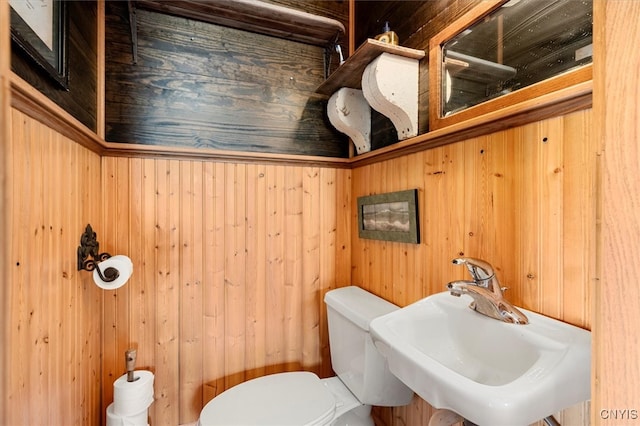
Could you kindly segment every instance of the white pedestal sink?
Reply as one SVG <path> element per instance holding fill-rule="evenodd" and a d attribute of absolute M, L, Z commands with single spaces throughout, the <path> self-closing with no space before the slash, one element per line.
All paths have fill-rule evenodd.
<path fill-rule="evenodd" d="M 589 331 L 522 309 L 530 321 L 527 325 L 508 324 L 480 314 L 468 308 L 469 296 L 453 297 L 447 291 L 426 298 L 404 308 L 375 319 L 370 323 L 370 331 L 377 348 L 387 357 L 390 369 L 398 378 L 434 407 L 450 409 L 480 426 L 506 426 L 527 425 L 577 403 L 590 399 L 590 358 L 591 336 Z"/>

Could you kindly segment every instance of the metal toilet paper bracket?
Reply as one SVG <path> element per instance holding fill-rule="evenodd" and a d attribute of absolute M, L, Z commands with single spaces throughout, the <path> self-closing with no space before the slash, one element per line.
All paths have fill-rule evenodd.
<path fill-rule="evenodd" d="M 127 382 L 133 382 L 139 379 L 139 377 L 134 377 L 135 361 L 136 361 L 137 351 L 134 349 L 130 349 L 125 352 L 125 359 L 127 374 Z"/>
<path fill-rule="evenodd" d="M 82 270 L 91 271 L 96 270 L 101 280 L 105 282 L 113 282 L 119 277 L 120 273 L 116 268 L 108 267 L 103 272 L 98 266 L 99 263 L 104 261 L 112 256 L 108 253 L 99 253 L 99 243 L 96 238 L 96 234 L 93 230 L 90 224 L 88 224 L 80 239 L 80 246 L 78 246 L 77 253 L 78 271 Z"/>

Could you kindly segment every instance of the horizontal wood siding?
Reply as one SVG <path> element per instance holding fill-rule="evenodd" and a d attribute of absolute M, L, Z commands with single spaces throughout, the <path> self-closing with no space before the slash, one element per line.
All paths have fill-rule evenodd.
<path fill-rule="evenodd" d="M 108 1 L 106 8 L 106 135 L 107 141 L 176 146 L 203 147 L 231 150 L 346 157 L 349 153 L 346 138 L 335 130 L 326 119 L 324 99 L 313 93 L 323 79 L 323 52 L 322 48 L 144 10 L 137 10 L 137 64 L 133 64 L 132 48 L 126 3 Z"/>
<path fill-rule="evenodd" d="M 466 271 L 452 264 L 451 259 L 463 255 L 482 258 L 494 265 L 502 285 L 508 287 L 504 296 L 517 305 L 586 328 L 591 329 L 591 284 L 595 277 L 595 250 L 594 246 L 596 203 L 596 154 L 591 148 L 591 110 L 571 114 L 359 168 L 353 170 L 352 221 L 356 222 L 356 197 L 414 188 L 419 188 L 419 214 L 421 244 L 417 245 L 359 239 L 356 227 L 352 227 L 352 282 L 401 306 L 444 290 L 447 282 L 464 278 Z M 380 424 L 417 426 L 427 424 L 432 410 L 417 397 L 412 405 L 402 408 L 378 410 Z M 585 425 L 589 423 L 588 404 L 580 404 L 556 416 L 562 425 Z"/>
<path fill-rule="evenodd" d="M 326 291 L 349 282 L 348 220 L 337 215 L 336 205 L 349 206 L 348 190 L 351 171 L 325 168 L 130 158 L 104 157 L 103 164 L 104 239 L 113 243 L 112 253 L 129 255 L 134 263 L 134 275 L 123 288 L 105 293 L 103 339 L 103 410 L 113 399 L 112 381 L 124 373 L 124 351 L 130 347 L 138 349 L 138 368 L 152 370 L 155 375 L 155 401 L 151 408 L 151 424 L 176 424 L 196 421 L 204 404 L 226 389 L 245 380 L 269 373 L 302 369 L 327 376 L 330 369 L 323 296 Z"/>
<path fill-rule="evenodd" d="M 109 250 L 109 242 L 101 235 L 100 204 L 100 158 L 94 153 L 16 110 L 11 110 L 11 137 L 7 144 L 8 208 L 3 212 L 8 219 L 11 232 L 7 241 L 9 260 L 5 284 L 8 288 L 10 310 L 7 314 L 10 344 L 3 347 L 10 367 L 3 373 L 8 383 L 6 411 L 0 416 L 4 425 L 98 425 L 101 417 L 101 290 L 93 284 L 90 273 L 77 271 L 76 255 L 80 237 L 87 223 L 91 223 L 98 234 L 102 249 Z"/>

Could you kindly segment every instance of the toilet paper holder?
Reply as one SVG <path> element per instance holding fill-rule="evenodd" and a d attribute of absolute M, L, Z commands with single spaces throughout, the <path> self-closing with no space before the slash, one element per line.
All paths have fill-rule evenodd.
<path fill-rule="evenodd" d="M 127 382 L 133 382 L 139 379 L 141 377 L 134 377 L 135 364 L 136 360 L 137 352 L 135 349 L 128 349 L 125 353 L 125 361 L 127 373 Z"/>
<path fill-rule="evenodd" d="M 90 224 L 88 224 L 80 239 L 80 245 L 77 250 L 78 271 L 82 270 L 91 271 L 96 271 L 103 282 L 113 282 L 121 275 L 117 268 L 107 267 L 103 272 L 98 266 L 99 263 L 111 257 L 110 253 L 99 253 L 99 244 L 96 233 L 93 230 Z"/>

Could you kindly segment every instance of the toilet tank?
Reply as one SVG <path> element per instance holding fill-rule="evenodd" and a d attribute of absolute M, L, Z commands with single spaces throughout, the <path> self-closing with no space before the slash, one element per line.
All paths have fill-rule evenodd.
<path fill-rule="evenodd" d="M 408 404 L 412 400 L 413 392 L 390 372 L 386 360 L 376 349 L 369 333 L 369 324 L 375 318 L 398 309 L 397 306 L 358 287 L 350 286 L 328 291 L 324 299 L 327 306 L 330 350 L 333 370 L 354 395 L 364 404 L 383 406 L 399 406 Z"/>

